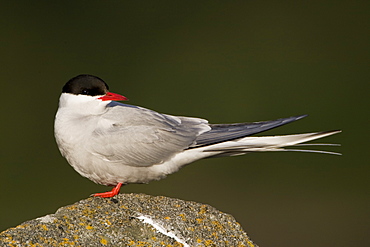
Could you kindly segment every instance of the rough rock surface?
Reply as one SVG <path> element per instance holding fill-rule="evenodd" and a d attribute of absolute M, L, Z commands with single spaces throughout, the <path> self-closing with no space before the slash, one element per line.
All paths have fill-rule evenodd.
<path fill-rule="evenodd" d="M 246 246 L 251 247 L 255 245 L 232 216 L 221 212 L 208 205 L 160 196 L 156 197 L 142 194 L 121 194 L 110 199 L 96 198 L 89 198 L 68 206 L 58 209 L 56 213 L 25 222 L 15 228 L 11 228 L 0 233 L 0 246 Z"/>

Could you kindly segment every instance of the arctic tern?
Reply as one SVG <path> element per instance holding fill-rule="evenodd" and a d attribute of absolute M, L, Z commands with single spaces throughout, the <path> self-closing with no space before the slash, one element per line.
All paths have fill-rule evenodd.
<path fill-rule="evenodd" d="M 127 100 L 126 97 L 108 91 L 108 85 L 99 77 L 83 74 L 70 79 L 63 87 L 55 120 L 55 137 L 61 154 L 78 173 L 96 183 L 108 186 L 114 186 L 112 191 L 94 194 L 100 197 L 112 197 L 118 194 L 122 185 L 130 183 L 147 183 L 153 180 L 159 180 L 177 171 L 183 166 L 203 158 L 240 155 L 251 152 L 274 151 L 299 151 L 338 154 L 331 152 L 313 150 L 285 149 L 284 147 L 301 145 L 306 142 L 339 133 L 340 130 L 327 131 L 311 133 L 273 136 L 250 137 L 253 135 L 301 119 L 304 115 L 259 122 L 227 124 L 209 124 L 207 120 L 199 118 L 167 115 L 140 107 L 116 102 Z"/>

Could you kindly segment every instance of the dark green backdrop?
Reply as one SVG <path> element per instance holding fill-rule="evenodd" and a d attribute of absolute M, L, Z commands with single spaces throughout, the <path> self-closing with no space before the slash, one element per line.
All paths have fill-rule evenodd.
<path fill-rule="evenodd" d="M 297 153 L 269 153 L 251 154 L 240 157 L 202 160 L 186 167 L 164 180 L 146 185 L 127 185 L 121 191 L 168 196 L 210 204 L 220 210 L 234 215 L 255 242 L 263 247 L 290 246 L 369 246 L 369 140 L 369 1 L 247 1 L 1 1 L 0 45 L 1 117 L 0 179 L 1 193 L 0 216 L 0 231 L 27 220 L 55 212 L 59 207 L 73 203 L 95 192 L 105 191 L 109 188 L 95 184 L 77 174 L 60 155 L 53 138 L 53 122 L 61 88 L 68 79 L 80 73 L 90 73 L 103 78 L 110 85 L 111 91 L 128 96 L 130 103 L 170 114 L 203 117 L 214 123 L 267 120 L 301 114 L 310 114 L 309 118 L 269 132 L 269 134 L 283 134 L 343 128 L 344 133 L 322 140 L 326 142 L 342 143 L 342 147 L 329 149 L 343 152 L 343 156 Z"/>

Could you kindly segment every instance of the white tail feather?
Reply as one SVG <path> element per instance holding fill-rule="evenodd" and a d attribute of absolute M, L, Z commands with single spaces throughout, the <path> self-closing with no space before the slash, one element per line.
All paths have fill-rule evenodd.
<path fill-rule="evenodd" d="M 279 151 L 290 151 L 305 152 L 318 153 L 327 154 L 338 155 L 342 155 L 341 153 L 328 151 L 316 150 L 309 150 L 293 149 L 283 149 Z"/>
<path fill-rule="evenodd" d="M 236 155 L 242 153 L 253 152 L 276 151 L 289 151 L 310 152 L 332 154 L 340 155 L 340 153 L 331 152 L 327 151 L 313 150 L 288 149 L 284 149 L 284 147 L 295 146 L 302 146 L 306 145 L 308 146 L 315 145 L 336 146 L 339 144 L 327 144 L 323 143 L 317 144 L 304 144 L 306 142 L 321 138 L 335 134 L 341 132 L 337 130 L 335 131 L 330 131 L 311 133 L 276 136 L 248 137 L 242 138 L 237 140 L 229 141 L 209 146 L 202 151 L 207 152 L 222 152 L 216 155 L 218 156 L 229 155 Z"/>
<path fill-rule="evenodd" d="M 297 144 L 294 146 L 341 146 L 341 144 L 333 143 L 305 143 L 301 144 Z"/>

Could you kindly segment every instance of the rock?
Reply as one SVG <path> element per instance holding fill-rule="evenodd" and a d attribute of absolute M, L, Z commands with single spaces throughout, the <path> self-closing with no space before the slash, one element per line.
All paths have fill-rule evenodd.
<path fill-rule="evenodd" d="M 0 246 L 246 246 L 250 247 L 257 246 L 249 238 L 240 225 L 231 215 L 223 213 L 208 205 L 160 196 L 156 197 L 142 194 L 120 194 L 112 198 L 89 198 L 68 206 L 58 209 L 56 213 L 25 222 L 14 228 L 7 229 L 0 234 Z"/>

